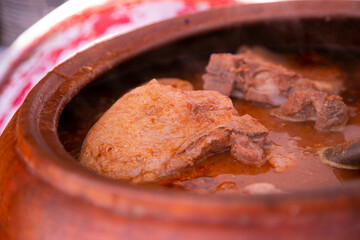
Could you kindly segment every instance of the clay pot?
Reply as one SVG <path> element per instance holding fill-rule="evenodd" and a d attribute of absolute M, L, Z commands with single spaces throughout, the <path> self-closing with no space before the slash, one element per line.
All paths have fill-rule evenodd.
<path fill-rule="evenodd" d="M 58 136 L 58 122 L 64 108 L 82 88 L 114 67 L 125 65 L 132 59 L 132 64 L 151 60 L 150 55 L 146 55 L 150 50 L 166 52 L 180 45 L 200 41 L 205 49 L 210 49 L 218 43 L 223 47 L 227 45 L 221 40 L 228 38 L 230 46 L 236 46 L 236 40 L 242 37 L 243 29 L 252 34 L 247 40 L 274 46 L 297 47 L 326 47 L 351 49 L 360 47 L 360 33 L 358 29 L 360 21 L 360 3 L 353 1 L 297 1 L 267 4 L 241 5 L 215 9 L 162 22 L 101 43 L 77 55 L 59 66 L 47 75 L 31 92 L 2 135 L 0 141 L 0 207 L 0 239 L 211 239 L 265 239 L 356 239 L 360 233 L 360 181 L 347 182 L 340 186 L 278 195 L 258 196 L 213 196 L 163 190 L 152 187 L 131 185 L 94 174 L 83 167 L 65 150 Z M 251 24 L 262 24 L 262 28 L 250 28 Z M 317 39 L 320 30 L 326 37 Z M 191 53 L 191 47 L 182 49 Z M 276 31 L 270 30 L 279 25 Z"/>

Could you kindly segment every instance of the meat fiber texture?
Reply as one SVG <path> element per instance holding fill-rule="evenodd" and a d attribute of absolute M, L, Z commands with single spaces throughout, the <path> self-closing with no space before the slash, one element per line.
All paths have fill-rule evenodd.
<path fill-rule="evenodd" d="M 83 144 L 80 155 L 80 163 L 98 173 L 113 178 L 136 182 L 150 182 L 172 174 L 186 167 L 193 166 L 196 160 L 217 152 L 230 149 L 233 157 L 240 161 L 254 165 L 262 165 L 266 160 L 263 148 L 269 131 L 255 119 L 248 115 L 239 116 L 232 103 L 231 99 L 215 91 L 186 91 L 176 88 L 159 84 L 155 79 L 148 83 L 133 90 L 121 97 L 102 117 L 90 130 Z"/>
<path fill-rule="evenodd" d="M 331 94 L 336 94 L 340 91 L 338 86 L 326 82 L 309 79 L 296 72 L 291 71 L 280 65 L 274 64 L 266 59 L 250 50 L 247 50 L 242 53 L 236 54 L 212 54 L 206 69 L 207 72 L 203 75 L 205 90 L 216 90 L 225 95 L 232 96 L 249 101 L 264 103 L 274 106 L 280 106 L 278 111 L 273 115 L 284 120 L 291 121 L 303 121 L 312 120 L 317 121 L 315 125 L 318 129 L 327 130 L 338 130 L 345 125 L 348 118 L 348 111 L 346 106 L 342 101 L 341 97 Z M 307 94 L 301 94 L 297 91 L 312 91 L 311 101 Z M 293 113 L 300 112 L 304 116 L 310 116 L 300 118 Z M 286 104 L 286 110 L 282 110 L 282 106 Z M 306 107 L 310 104 L 303 104 L 311 102 L 312 107 Z M 297 108 L 292 111 L 288 108 Z M 323 103 L 323 106 L 315 106 Z M 308 113 L 306 111 L 314 111 Z"/>
<path fill-rule="evenodd" d="M 281 119 L 292 121 L 300 121 L 315 120 L 315 128 L 322 129 L 341 130 L 347 121 L 348 120 L 347 107 L 343 102 L 340 96 L 334 95 L 328 96 L 326 93 L 310 89 L 308 90 L 299 90 L 290 98 L 288 102 L 281 107 L 273 110 L 272 115 L 277 117 Z"/>

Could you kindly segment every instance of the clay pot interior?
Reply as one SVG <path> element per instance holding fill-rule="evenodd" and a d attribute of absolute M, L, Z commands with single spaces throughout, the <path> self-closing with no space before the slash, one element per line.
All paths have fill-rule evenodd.
<path fill-rule="evenodd" d="M 211 53 L 220 52 L 235 52 L 240 45 L 255 46 L 260 45 L 277 52 L 298 53 L 313 51 L 318 51 L 333 59 L 340 59 L 347 65 L 350 75 L 360 74 L 355 70 L 360 58 L 360 33 L 357 28 L 360 24 L 360 19 L 342 18 L 319 18 L 293 19 L 289 18 L 281 20 L 268 20 L 264 22 L 257 21 L 237 26 L 233 26 L 200 34 L 151 50 L 120 64 L 98 77 L 78 93 L 65 108 L 59 120 L 58 131 L 59 137 L 65 148 L 73 157 L 76 162 L 83 141 L 88 131 L 100 116 L 123 94 L 135 87 L 154 78 L 169 77 L 175 77 L 189 80 L 194 84 L 196 89 L 200 89 L 202 85 L 201 76 Z M 348 83 L 353 86 L 360 86 L 360 80 Z M 334 169 L 335 174 L 342 175 L 342 170 Z M 353 174 L 358 176 L 358 170 Z"/>
<path fill-rule="evenodd" d="M 286 194 L 242 195 L 200 194 L 145 185 L 134 185 L 95 174 L 78 163 L 77 159 L 81 145 L 89 129 L 105 110 L 123 94 L 133 88 L 155 77 L 177 77 L 192 81 L 198 90 L 201 86 L 200 79 L 210 54 L 216 52 L 235 52 L 240 45 L 260 45 L 277 52 L 300 53 L 314 50 L 343 63 L 352 81 L 348 81 L 348 89 L 360 88 L 360 30 L 360 4 L 356 1 L 291 1 L 265 4 L 255 4 L 231 6 L 178 17 L 102 42 L 78 54 L 58 66 L 36 85 L 32 90 L 0 138 L 1 149 L 0 154 L 0 203 L 0 239 L 213 239 L 262 239 L 266 238 L 287 239 L 355 239 L 359 234 L 360 187 L 359 172 L 355 171 L 352 178 L 346 180 L 341 170 L 333 170 L 335 175 L 344 181 L 336 185 L 292 191 Z M 347 94 L 356 99 L 360 96 Z"/>

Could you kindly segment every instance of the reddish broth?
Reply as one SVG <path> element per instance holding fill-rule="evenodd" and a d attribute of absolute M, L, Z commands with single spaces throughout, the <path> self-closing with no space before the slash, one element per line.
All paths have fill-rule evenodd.
<path fill-rule="evenodd" d="M 225 183 L 235 187 L 240 190 L 250 184 L 264 182 L 273 184 L 276 188 L 287 191 L 340 184 L 345 181 L 360 179 L 360 170 L 346 170 L 333 168 L 321 162 L 318 153 L 321 148 L 331 146 L 355 139 L 360 138 L 360 91 L 356 83 L 355 89 L 344 91 L 343 97 L 347 105 L 357 110 L 350 115 L 348 123 L 343 131 L 339 132 L 320 131 L 314 128 L 314 122 L 286 122 L 270 116 L 271 107 L 261 104 L 252 103 L 232 98 L 234 106 L 238 111 L 240 115 L 249 114 L 257 119 L 270 130 L 269 137 L 275 144 L 283 146 L 288 153 L 292 153 L 296 158 L 293 166 L 281 173 L 277 172 L 267 163 L 260 167 L 251 166 L 238 162 L 230 156 L 229 152 L 225 152 L 214 155 L 200 161 L 196 164 L 194 169 L 187 169 L 176 175 L 160 181 L 156 184 L 166 187 L 203 193 L 208 192 L 215 192 Z M 358 80 L 360 74 L 349 69 L 345 65 L 331 61 L 320 55 L 312 52 L 301 56 L 290 54 L 281 57 L 286 61 L 286 66 L 293 70 L 301 73 L 310 78 L 325 80 L 330 77 L 335 78 L 331 75 L 339 73 L 335 70 L 339 67 L 345 80 L 345 86 L 348 87 Z M 198 78 L 195 82 L 200 81 Z"/>
<path fill-rule="evenodd" d="M 149 184 L 167 188 L 204 193 L 213 193 L 224 184 L 230 184 L 240 190 L 249 184 L 263 182 L 274 184 L 276 188 L 285 191 L 291 191 L 301 189 L 337 185 L 350 180 L 360 180 L 360 170 L 344 170 L 334 168 L 322 163 L 318 155 L 319 148 L 334 145 L 360 137 L 360 70 L 360 63 L 352 62 L 351 67 L 341 61 L 322 61 L 323 58 L 311 57 L 309 62 L 308 55 L 285 57 L 290 61 L 289 67 L 315 79 L 316 77 L 325 78 L 331 74 L 331 67 L 327 73 L 328 64 L 340 67 L 347 77 L 345 84 L 346 90 L 342 95 L 346 104 L 357 109 L 351 114 L 348 124 L 342 132 L 328 132 L 316 130 L 313 122 L 286 122 L 270 116 L 271 107 L 264 105 L 251 103 L 236 99 L 233 102 L 240 115 L 248 114 L 260 120 L 262 124 L 270 130 L 269 138 L 276 144 L 283 146 L 289 153 L 293 153 L 296 157 L 294 165 L 285 171 L 280 173 L 273 170 L 269 163 L 259 167 L 251 166 L 235 161 L 227 151 L 213 155 L 205 159 L 200 159 L 193 168 L 185 169 L 174 175 L 161 180 L 155 183 Z M 113 102 L 119 97 L 119 93 L 109 94 L 108 89 L 112 90 L 113 86 L 108 87 L 102 90 L 91 86 L 86 94 L 92 95 L 91 99 L 100 99 L 95 102 L 90 103 L 80 100 L 75 107 L 85 109 L 79 112 L 75 111 L 68 120 L 67 112 L 59 124 L 59 135 L 65 147 L 76 159 L 83 140 L 87 132 L 92 125 Z M 191 81 L 196 89 L 201 89 L 202 83 L 201 76 L 204 71 L 206 60 L 201 60 L 193 72 L 184 76 L 177 75 L 165 76 L 154 75 L 161 77 L 179 77 Z M 133 85 L 128 86 L 123 82 L 120 87 L 128 89 L 121 90 L 121 94 L 131 89 Z M 103 83 L 97 86 L 102 86 L 109 83 Z M 177 69 L 179 74 L 183 69 Z M 153 74 L 159 73 L 154 70 Z"/>
<path fill-rule="evenodd" d="M 263 182 L 272 183 L 279 189 L 286 191 L 308 188 L 313 188 L 338 184 L 349 180 L 360 179 L 360 170 L 348 170 L 336 169 L 322 163 L 318 156 L 318 150 L 323 147 L 335 145 L 345 141 L 354 139 L 360 136 L 360 118 L 359 114 L 351 118 L 343 132 L 323 132 L 319 131 L 314 128 L 314 123 L 310 122 L 303 123 L 285 122 L 272 117 L 269 115 L 271 108 L 238 100 L 233 100 L 235 107 L 241 115 L 246 113 L 260 120 L 270 131 L 269 137 L 275 144 L 283 146 L 289 153 L 293 153 L 296 157 L 294 166 L 281 173 L 275 172 L 268 162 L 261 167 L 250 166 L 236 161 L 230 156 L 229 152 L 225 152 L 214 155 L 197 163 L 194 169 L 188 169 L 170 178 L 158 182 L 161 186 L 200 192 L 215 192 L 218 187 L 224 182 L 232 182 L 236 184 L 237 188 L 242 188 L 251 183 Z M 360 109 L 360 100 L 351 105 Z"/>

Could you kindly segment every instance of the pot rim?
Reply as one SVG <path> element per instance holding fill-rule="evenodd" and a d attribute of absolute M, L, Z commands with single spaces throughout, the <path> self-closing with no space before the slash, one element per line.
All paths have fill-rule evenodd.
<path fill-rule="evenodd" d="M 314 18 L 318 19 L 344 17 L 360 19 L 360 2 L 350 1 L 315 1 L 291 1 L 262 4 L 233 5 L 181 16 L 145 27 L 101 43 L 76 55 L 47 74 L 29 94 L 15 117 L 17 121 L 15 133 L 17 137 L 16 145 L 17 151 L 32 174 L 63 192 L 74 197 L 80 198 L 117 214 L 135 217 L 166 217 L 170 219 L 215 222 L 242 215 L 270 214 L 274 211 L 280 211 L 286 214 L 292 214 L 294 207 L 300 209 L 302 213 L 342 208 L 360 202 L 359 181 L 348 182 L 341 186 L 335 186 L 310 190 L 303 190 L 285 194 L 273 194 L 262 196 L 235 196 L 201 195 L 192 193 L 163 190 L 146 186 L 139 186 L 107 178 L 91 172 L 76 162 L 64 148 L 58 137 L 57 128 L 60 116 L 67 103 L 87 84 L 106 71 L 119 64 L 148 51 L 185 38 L 233 26 L 270 20 L 284 20 L 292 18 Z M 215 219 L 219 214 L 224 217 Z"/>

